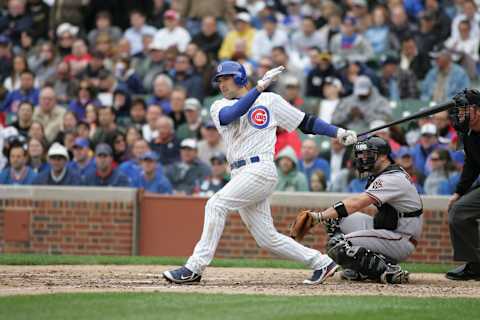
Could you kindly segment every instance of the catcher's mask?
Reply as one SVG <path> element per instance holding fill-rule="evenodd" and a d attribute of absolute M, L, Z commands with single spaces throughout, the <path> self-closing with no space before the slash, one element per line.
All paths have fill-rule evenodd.
<path fill-rule="evenodd" d="M 388 142 L 382 138 L 376 136 L 372 136 L 364 140 L 357 142 L 354 146 L 354 159 L 353 164 L 360 174 L 362 174 L 373 171 L 374 167 L 379 155 L 387 155 L 390 161 L 393 162 L 393 161 L 390 155 L 391 150 Z"/>

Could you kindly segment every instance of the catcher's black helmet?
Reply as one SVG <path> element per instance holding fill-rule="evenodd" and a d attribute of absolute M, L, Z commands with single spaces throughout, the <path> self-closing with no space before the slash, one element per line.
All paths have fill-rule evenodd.
<path fill-rule="evenodd" d="M 357 142 L 354 146 L 354 159 L 353 163 L 355 168 L 359 171 L 359 173 L 371 172 L 377 159 L 378 159 L 378 155 L 387 155 L 390 161 L 393 162 L 393 160 L 390 155 L 391 149 L 389 143 L 384 139 L 377 136 L 371 136 L 364 140 Z"/>

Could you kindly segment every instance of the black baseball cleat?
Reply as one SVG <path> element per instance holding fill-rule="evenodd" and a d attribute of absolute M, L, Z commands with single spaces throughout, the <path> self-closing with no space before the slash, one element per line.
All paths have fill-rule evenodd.
<path fill-rule="evenodd" d="M 480 265 L 477 263 L 467 263 L 465 264 L 460 266 L 447 272 L 445 277 L 451 280 L 463 281 L 470 280 L 475 280 L 480 281 Z"/>
<path fill-rule="evenodd" d="M 361 273 L 351 269 L 344 269 L 341 274 L 341 278 L 348 281 L 364 281 L 368 279 L 368 277 L 362 274 Z"/>
<path fill-rule="evenodd" d="M 386 284 L 405 284 L 409 282 L 409 272 L 405 270 L 402 270 L 400 266 L 398 265 L 390 265 L 390 263 L 386 271 L 381 274 L 380 278 L 380 282 Z"/>
<path fill-rule="evenodd" d="M 201 278 L 201 275 L 195 273 L 183 266 L 179 268 L 174 270 L 164 271 L 163 276 L 167 281 L 178 284 L 187 284 L 196 283 L 200 282 Z"/>

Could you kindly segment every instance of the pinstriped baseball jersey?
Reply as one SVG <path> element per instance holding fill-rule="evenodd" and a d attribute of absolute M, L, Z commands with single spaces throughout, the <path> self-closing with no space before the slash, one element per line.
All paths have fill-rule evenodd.
<path fill-rule="evenodd" d="M 216 101 L 211 108 L 211 116 L 225 143 L 227 150 L 227 160 L 231 163 L 236 160 L 245 159 L 256 155 L 265 154 L 271 154 L 273 158 L 276 136 L 276 128 L 281 127 L 289 132 L 295 130 L 304 118 L 304 113 L 291 105 L 279 95 L 272 93 L 261 93 L 247 113 L 238 119 L 228 125 L 220 126 L 219 113 L 222 108 L 233 105 L 238 99 L 229 100 L 224 98 Z"/>

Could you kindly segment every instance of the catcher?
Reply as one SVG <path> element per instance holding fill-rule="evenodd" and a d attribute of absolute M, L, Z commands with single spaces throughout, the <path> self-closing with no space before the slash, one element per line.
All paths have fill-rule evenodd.
<path fill-rule="evenodd" d="M 330 238 L 327 244 L 328 255 L 344 269 L 342 277 L 349 280 L 371 280 L 395 284 L 408 282 L 408 272 L 401 269 L 397 262 L 403 261 L 414 251 L 422 229 L 422 203 L 419 195 L 407 172 L 395 164 L 390 155 L 391 150 L 388 142 L 376 135 L 354 144 L 354 165 L 361 175 L 368 175 L 368 182 L 364 192 L 350 197 L 335 204 L 323 212 L 303 211 L 298 215 L 290 231 L 290 235 L 297 241 L 301 241 L 307 232 L 315 225 L 321 223 L 325 224 Z M 373 217 L 362 212 L 375 213 Z"/>

